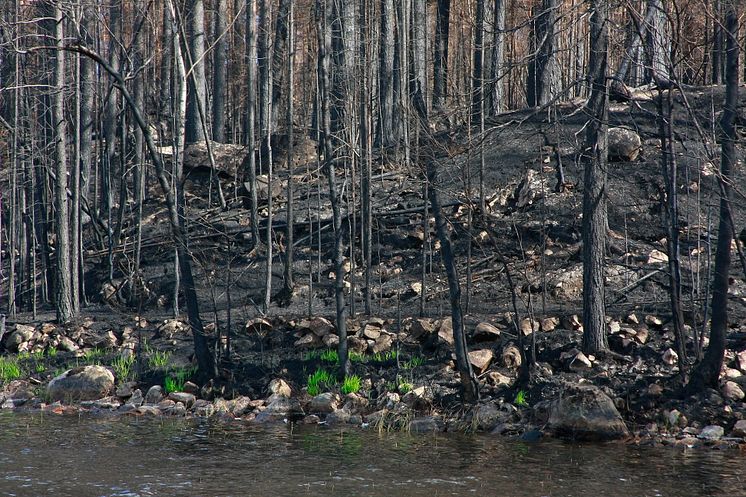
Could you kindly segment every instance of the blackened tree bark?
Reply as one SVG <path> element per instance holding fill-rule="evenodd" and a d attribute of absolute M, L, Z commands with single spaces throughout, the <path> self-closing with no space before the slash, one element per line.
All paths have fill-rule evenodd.
<path fill-rule="evenodd" d="M 255 130 L 256 114 L 257 64 L 256 8 L 256 0 L 246 0 L 247 74 L 247 117 L 246 126 L 247 144 L 249 152 L 246 162 L 246 168 L 248 176 L 250 203 L 250 217 L 252 236 L 252 243 L 256 245 L 259 241 L 258 206 L 256 175 L 256 134 Z"/>
<path fill-rule="evenodd" d="M 212 137 L 214 141 L 221 143 L 225 141 L 225 108 L 226 86 L 227 64 L 228 40 L 227 27 L 227 0 L 217 0 L 214 16 L 214 29 L 215 49 L 213 67 L 213 89 L 212 112 Z"/>
<path fill-rule="evenodd" d="M 262 138 L 261 145 L 261 160 L 260 165 L 263 169 L 267 169 L 269 158 L 269 152 L 268 147 L 270 143 L 263 139 L 270 133 L 271 109 L 271 80 L 272 82 L 271 63 L 270 26 L 271 18 L 271 5 L 270 0 L 259 0 L 258 23 L 258 32 L 257 55 L 259 74 L 259 87 L 258 91 L 259 99 L 258 105 L 259 125 L 259 133 Z"/>
<path fill-rule="evenodd" d="M 412 4 L 411 41 L 411 54 L 412 82 L 410 86 L 412 92 L 416 92 L 419 87 L 424 102 L 428 102 L 427 73 L 427 0 L 413 0 Z"/>
<path fill-rule="evenodd" d="M 189 0 L 187 4 L 188 41 L 189 53 L 187 58 L 190 62 L 192 67 L 190 69 L 191 75 L 188 79 L 189 89 L 185 128 L 185 139 L 187 144 L 197 142 L 203 138 L 200 116 L 206 116 L 206 92 L 207 88 L 205 66 L 205 38 L 204 5 L 203 0 Z"/>
<path fill-rule="evenodd" d="M 279 124 L 278 119 L 280 112 L 280 105 L 283 92 L 287 85 L 284 64 L 287 59 L 289 38 L 289 14 L 292 4 L 291 0 L 280 0 L 275 21 L 274 37 L 272 55 L 272 119 L 273 129 L 278 129 Z"/>
<path fill-rule="evenodd" d="M 594 353 L 607 349 L 605 325 L 604 258 L 607 226 L 606 217 L 606 194 L 605 190 L 608 151 L 607 146 L 608 113 L 607 82 L 608 32 L 608 6 L 606 0 L 592 0 L 591 5 L 590 29 L 591 49 L 589 68 L 589 80 L 591 84 L 591 94 L 586 107 L 590 120 L 586 126 L 585 144 L 583 154 L 583 161 L 585 166 L 584 181 L 582 234 L 583 249 L 583 352 Z"/>
<path fill-rule="evenodd" d="M 372 165 L 370 105 L 371 97 L 369 93 L 371 69 L 369 65 L 370 57 L 368 46 L 370 39 L 370 26 L 368 22 L 367 0 L 361 0 L 359 6 L 359 45 L 358 49 L 361 73 L 361 83 L 359 87 L 359 127 L 360 153 L 362 164 L 362 180 L 361 191 L 362 217 L 361 221 L 362 235 L 362 249 L 365 268 L 364 301 L 365 314 L 370 315 L 371 311 L 372 291 L 372 213 L 371 202 L 372 196 L 371 187 Z"/>
<path fill-rule="evenodd" d="M 506 0 L 495 0 L 493 9 L 492 32 L 492 48 L 490 60 L 489 93 L 487 102 L 488 114 L 493 116 L 502 111 L 504 106 L 503 97 L 502 81 L 501 80 L 504 61 L 505 32 Z"/>
<path fill-rule="evenodd" d="M 294 241 L 294 212 L 293 157 L 293 149 L 294 131 L 293 127 L 294 113 L 294 66 L 294 21 L 293 17 L 294 13 L 293 5 L 290 1 L 287 14 L 288 38 L 287 77 L 288 92 L 287 111 L 287 134 L 288 138 L 287 153 L 287 197 L 286 212 L 287 222 L 285 246 L 284 271 L 284 283 L 283 292 L 288 298 L 289 302 L 292 298 L 294 283 L 293 265 Z"/>
<path fill-rule="evenodd" d="M 184 216 L 179 214 L 176 200 L 179 195 L 180 181 L 175 181 L 172 186 L 163 164 L 161 155 L 156 148 L 150 128 L 147 123 L 142 110 L 136 106 L 134 98 L 127 89 L 124 77 L 94 51 L 82 45 L 61 48 L 83 54 L 93 60 L 113 78 L 115 87 L 119 90 L 130 109 L 136 124 L 142 131 L 145 144 L 151 159 L 154 164 L 158 181 L 165 198 L 173 241 L 176 247 L 183 291 L 185 297 L 188 317 L 193 336 L 195 357 L 197 361 L 200 375 L 203 379 L 211 378 L 215 374 L 213 357 L 210 352 L 201 317 L 192 268 L 191 255 L 188 248 L 188 237 L 184 222 Z M 176 17 L 172 8 L 172 18 Z M 182 81 L 185 79 L 182 71 Z"/>
<path fill-rule="evenodd" d="M 484 107 L 483 103 L 484 95 L 484 45 L 485 23 L 485 4 L 484 0 L 477 0 L 476 7 L 476 15 L 474 31 L 474 45 L 472 79 L 472 123 L 479 122 Z"/>
<path fill-rule="evenodd" d="M 542 0 L 534 19 L 533 26 L 532 47 L 535 55 L 529 64 L 527 84 L 527 105 L 532 106 L 546 105 L 556 97 L 560 90 L 560 70 L 556 48 L 558 12 L 561 4 L 560 0 Z"/>
<path fill-rule="evenodd" d="M 646 22 L 646 49 L 649 72 L 649 79 L 660 87 L 666 88 L 670 86 L 669 63 L 670 39 L 668 32 L 666 12 L 662 0 L 648 0 L 647 5 Z"/>
<path fill-rule="evenodd" d="M 441 107 L 446 103 L 447 91 L 448 67 L 448 52 L 451 0 L 438 0 L 437 5 L 436 34 L 435 38 L 434 55 L 433 90 L 432 107 L 437 108 Z"/>
<path fill-rule="evenodd" d="M 730 222 L 731 214 L 730 200 L 731 192 L 731 176 L 737 159 L 735 145 L 736 136 L 735 123 L 738 101 L 738 61 L 739 57 L 738 30 L 739 26 L 737 4 L 736 0 L 723 1 L 725 12 L 726 59 L 726 93 L 724 107 L 720 122 L 720 129 L 722 140 L 721 169 L 719 179 L 721 193 L 719 219 L 719 226 L 712 291 L 710 341 L 702 361 L 694 368 L 686 391 L 691 394 L 699 392 L 708 387 L 717 388 L 725 353 L 728 312 L 727 306 L 728 300 L 729 274 L 731 259 L 730 255 L 733 233 Z"/>
<path fill-rule="evenodd" d="M 57 48 L 54 61 L 55 86 L 52 110 L 55 130 L 55 172 L 56 178 L 54 194 L 56 244 L 55 249 L 56 262 L 55 295 L 55 305 L 57 321 L 61 323 L 67 323 L 74 317 L 76 307 L 73 303 L 72 298 L 70 248 L 70 233 L 67 192 L 67 126 L 65 114 L 65 53 L 62 49 L 64 45 L 63 14 L 60 2 L 53 2 L 53 8 L 55 24 L 54 37 Z"/>
<path fill-rule="evenodd" d="M 377 129 L 377 144 L 383 147 L 391 146 L 395 141 L 394 128 L 394 64 L 395 48 L 394 25 L 394 0 L 381 0 L 379 56 L 379 72 L 378 76 L 379 88 L 379 113 Z"/>
<path fill-rule="evenodd" d="M 345 273 L 343 265 L 344 257 L 342 217 L 341 212 L 341 197 L 336 181 L 335 160 L 332 140 L 330 103 L 331 99 L 331 81 L 330 74 L 332 45 L 331 26 L 332 21 L 330 17 L 333 10 L 329 6 L 326 0 L 316 0 L 316 18 L 318 38 L 318 80 L 321 106 L 320 115 L 324 161 L 324 169 L 327 176 L 332 207 L 333 224 L 335 243 L 333 254 L 333 260 L 335 276 L 335 284 L 336 326 L 339 339 L 338 356 L 341 367 L 339 373 L 341 378 L 348 375 L 350 370 L 350 363 L 348 354 L 346 320 L 347 309 L 344 293 L 344 281 Z"/>

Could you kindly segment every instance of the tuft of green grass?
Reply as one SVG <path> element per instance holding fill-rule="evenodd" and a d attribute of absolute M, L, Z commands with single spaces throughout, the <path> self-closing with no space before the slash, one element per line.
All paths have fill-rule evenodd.
<path fill-rule="evenodd" d="M 130 355 L 126 356 L 120 356 L 114 359 L 111 365 L 114 371 L 116 377 L 118 381 L 125 381 L 129 380 L 132 372 L 132 368 L 134 364 L 135 360 L 134 355 Z"/>
<path fill-rule="evenodd" d="M 353 351 L 349 352 L 349 358 L 350 362 L 355 363 L 362 363 L 367 362 L 367 359 L 365 355 L 357 352 Z"/>
<path fill-rule="evenodd" d="M 24 352 L 19 352 L 17 355 L 17 359 L 18 361 L 22 361 L 27 360 L 31 358 L 31 356 L 30 352 L 26 351 L 22 351 Z"/>
<path fill-rule="evenodd" d="M 405 394 L 409 392 L 413 389 L 413 384 L 404 381 L 400 381 L 398 385 L 398 389 L 401 394 Z"/>
<path fill-rule="evenodd" d="M 352 393 L 356 393 L 360 390 L 361 386 L 361 378 L 357 375 L 350 376 L 346 376 L 343 383 L 341 388 L 341 392 L 345 395 Z"/>
<path fill-rule="evenodd" d="M 324 390 L 328 389 L 336 384 L 334 376 L 324 369 L 317 369 L 313 374 L 308 376 L 307 387 L 307 391 L 309 395 L 314 396 L 318 395 Z"/>
<path fill-rule="evenodd" d="M 327 349 L 320 354 L 320 359 L 325 362 L 329 362 L 335 364 L 339 363 L 339 358 L 337 350 L 333 349 Z"/>
<path fill-rule="evenodd" d="M 515 405 L 521 407 L 528 407 L 527 396 L 527 394 L 525 390 L 519 390 L 516 395 L 514 402 Z"/>
<path fill-rule="evenodd" d="M 148 364 L 151 369 L 163 369 L 168 367 L 171 357 L 171 353 L 167 351 L 153 351 L 148 360 Z"/>
<path fill-rule="evenodd" d="M 414 356 L 407 361 L 402 364 L 402 369 L 407 370 L 411 370 L 424 364 L 424 358 L 420 356 Z"/>
<path fill-rule="evenodd" d="M 372 356 L 372 361 L 379 363 L 391 361 L 397 359 L 398 355 L 397 351 L 393 350 L 388 351 L 383 353 L 379 352 Z"/>
<path fill-rule="evenodd" d="M 0 357 L 0 383 L 4 384 L 4 383 L 20 378 L 22 375 L 22 371 L 16 359 L 12 359 L 4 357 Z"/>
<path fill-rule="evenodd" d="M 32 353 L 32 357 L 37 361 L 40 361 L 44 359 L 44 350 L 38 350 Z"/>
<path fill-rule="evenodd" d="M 94 348 L 92 349 L 88 349 L 84 352 L 82 357 L 84 364 L 91 365 L 100 365 L 100 361 L 103 355 L 104 355 L 104 351 L 98 348 Z"/>
<path fill-rule="evenodd" d="M 39 374 L 44 373 L 46 370 L 45 365 L 41 363 L 37 363 L 35 366 L 35 372 Z"/>
<path fill-rule="evenodd" d="M 49 348 L 47 352 L 47 356 L 50 358 L 52 358 L 56 357 L 58 352 L 56 348 Z"/>
<path fill-rule="evenodd" d="M 167 394 L 169 393 L 183 391 L 185 384 L 196 372 L 196 368 L 183 368 L 175 370 L 164 379 L 164 389 Z"/>

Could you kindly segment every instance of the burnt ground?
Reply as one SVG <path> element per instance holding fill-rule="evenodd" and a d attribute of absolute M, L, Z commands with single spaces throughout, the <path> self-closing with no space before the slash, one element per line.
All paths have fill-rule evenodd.
<path fill-rule="evenodd" d="M 580 102 L 559 104 L 550 111 L 533 109 L 503 114 L 487 122 L 482 148 L 477 130 L 457 126 L 439 132 L 443 197 L 458 261 L 463 293 L 468 296 L 466 324 L 471 350 L 492 350 L 495 359 L 481 375 L 483 399 L 515 404 L 515 368 L 503 358 L 504 349 L 517 341 L 510 290 L 516 292 L 519 321 L 533 317 L 539 366 L 525 392 L 528 406 L 554 397 L 567 383 L 592 382 L 608 392 L 630 425 L 639 429 L 662 420 L 666 412 L 678 408 L 691 423 L 731 425 L 746 414 L 743 402 L 728 399 L 713 390 L 696 399 L 678 399 L 678 368 L 664 360 L 664 352 L 673 346 L 668 299 L 667 267 L 654 252 L 665 252 L 664 197 L 655 91 L 639 91 L 631 103 L 610 105 L 610 124 L 638 132 L 644 145 L 636 161 L 609 163 L 607 189 L 610 244 L 607 256 L 607 309 L 612 357 L 590 358 L 587 368 L 575 360 L 580 343 L 581 287 L 582 166 L 578 158 L 587 119 Z M 306 345 L 296 343 L 309 335 L 306 316 L 333 316 L 330 210 L 324 175 L 312 153 L 294 165 L 296 228 L 296 290 L 291 300 L 275 299 L 266 316 L 261 311 L 266 246 L 253 247 L 246 199 L 239 180 L 226 174 L 220 177 L 230 208 L 220 211 L 206 168 L 191 168 L 186 183 L 189 229 L 202 314 L 215 343 L 215 329 L 230 333 L 231 357 L 221 365 L 220 394 L 265 397 L 270 378 L 285 378 L 299 392 L 317 366 L 333 367 L 311 351 L 327 349 L 319 337 Z M 432 391 L 422 409 L 429 412 L 456 409 L 457 382 L 449 346 L 436 338 L 443 318 L 449 315 L 446 284 L 431 220 L 423 233 L 423 175 L 420 166 L 374 162 L 374 237 L 371 315 L 384 321 L 374 323 L 389 332 L 397 355 L 373 357 L 370 343 L 366 361 L 353 363 L 353 371 L 371 382 L 365 385 L 371 397 L 381 397 L 402 382 L 426 386 Z M 174 363 L 189 364 L 192 343 L 188 333 L 162 324 L 173 317 L 173 254 L 162 197 L 153 184 L 144 208 L 142 273 L 147 290 L 133 298 L 129 292 L 134 226 L 125 226 L 126 244 L 114 250 L 114 281 L 108 282 L 107 250 L 91 231 L 86 249 L 88 306 L 78 343 L 82 350 L 96 346 L 96 338 L 111 330 L 118 341 L 106 357 L 116 357 L 121 346 L 145 339 L 153 349 L 172 351 Z M 723 87 L 702 87 L 674 93 L 674 128 L 680 212 L 683 296 L 692 358 L 696 334 L 707 328 L 705 305 L 717 230 L 719 146 L 715 139 L 716 115 L 723 99 Z M 729 368 L 738 369 L 734 354 L 746 348 L 743 271 L 735 257 L 731 284 Z M 273 189 L 274 235 L 273 289 L 276 295 L 282 283 L 287 168 L 281 167 Z M 355 245 L 355 260 L 350 261 L 348 303 L 354 302 L 355 316 L 350 319 L 350 332 L 362 336 L 366 322 L 359 234 L 345 239 Z M 359 228 L 359 178 L 349 174 L 339 179 L 351 208 L 345 213 L 348 234 Z M 734 178 L 734 219 L 737 233 L 746 225 L 746 212 L 740 207 L 745 185 L 742 145 L 737 143 L 739 162 Z M 481 342 L 474 329 L 480 321 L 494 324 L 501 335 Z M 37 316 L 18 315 L 16 323 L 50 322 L 54 315 L 44 311 Z M 141 383 L 160 383 L 163 374 L 142 367 Z M 478 209 L 481 153 L 484 157 L 483 186 L 487 209 Z M 560 160 L 566 176 L 565 188 L 556 192 L 556 171 Z M 265 227 L 267 187 L 260 190 L 260 213 Z M 434 332 L 421 334 L 420 307 L 424 300 L 422 316 Z M 467 252 L 471 237 L 471 283 L 467 283 Z M 273 327 L 246 324 L 263 315 Z M 474 206 L 472 226 L 468 222 L 469 204 Z M 52 371 L 36 375 L 42 384 Z M 514 421 L 529 417 L 521 408 Z M 494 372 L 512 380 L 506 386 Z M 510 271 L 514 287 L 509 286 L 505 268 Z"/>

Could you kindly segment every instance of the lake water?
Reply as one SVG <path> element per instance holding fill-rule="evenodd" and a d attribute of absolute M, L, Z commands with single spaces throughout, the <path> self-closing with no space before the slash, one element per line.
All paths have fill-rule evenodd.
<path fill-rule="evenodd" d="M 314 427 L 250 427 L 240 424 L 145 418 L 107 419 L 0 412 L 0 495 L 35 496 L 346 496 L 481 496 L 540 497 L 544 496 L 579 497 L 622 496 L 627 497 L 746 496 L 746 456 L 736 451 L 701 450 L 684 452 L 673 449 L 640 448 L 621 445 L 576 445 L 550 440 L 530 444 L 484 435 L 427 434 L 419 435 Z"/>

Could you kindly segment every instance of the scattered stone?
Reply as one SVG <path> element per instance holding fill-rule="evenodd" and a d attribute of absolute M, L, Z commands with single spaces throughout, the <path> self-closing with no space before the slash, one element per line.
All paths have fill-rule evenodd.
<path fill-rule="evenodd" d="M 491 403 L 489 404 L 482 404 L 477 406 L 472 414 L 472 424 L 476 429 L 484 431 L 491 431 L 501 422 L 505 421 L 507 414 L 504 410 L 499 409 L 496 405 Z"/>
<path fill-rule="evenodd" d="M 520 350 L 514 345 L 510 344 L 503 349 L 502 356 L 502 361 L 504 365 L 509 368 L 518 369 L 521 365 L 521 357 Z"/>
<path fill-rule="evenodd" d="M 521 320 L 519 327 L 521 332 L 525 336 L 531 335 L 534 331 L 538 331 L 540 327 L 540 323 L 536 320 L 529 318 L 525 318 Z"/>
<path fill-rule="evenodd" d="M 157 417 L 162 415 L 161 410 L 157 406 L 147 405 L 142 405 L 144 406 L 139 406 L 136 410 L 137 413 L 141 415 L 148 415 Z"/>
<path fill-rule="evenodd" d="M 376 339 L 374 343 L 370 348 L 372 354 L 386 352 L 392 348 L 393 342 L 392 337 L 384 332 Z"/>
<path fill-rule="evenodd" d="M 487 373 L 486 378 L 488 383 L 494 386 L 510 386 L 511 382 L 512 382 L 511 378 L 496 371 L 491 371 Z"/>
<path fill-rule="evenodd" d="M 485 322 L 480 322 L 475 328 L 474 332 L 473 337 L 475 341 L 483 342 L 488 341 L 495 341 L 499 339 L 501 334 L 500 329 L 493 325 L 489 323 Z"/>
<path fill-rule="evenodd" d="M 582 322 L 577 315 L 573 314 L 573 315 L 563 318 L 562 321 L 563 328 L 570 330 L 578 331 L 582 331 Z"/>
<path fill-rule="evenodd" d="M 639 155 L 642 145 L 642 141 L 640 137 L 636 132 L 626 128 L 616 127 L 612 127 L 608 129 L 608 151 L 609 161 L 616 162 L 622 161 L 627 162 L 635 161 Z"/>
<path fill-rule="evenodd" d="M 271 394 L 276 396 L 289 398 L 293 394 L 290 387 L 283 379 L 277 378 L 272 380 L 269 384 L 268 389 Z"/>
<path fill-rule="evenodd" d="M 318 347 L 321 342 L 318 336 L 312 333 L 308 333 L 300 338 L 294 342 L 294 347 L 305 348 L 313 348 Z"/>
<path fill-rule="evenodd" d="M 560 354 L 560 360 L 567 361 L 567 366 L 570 370 L 577 371 L 582 371 L 590 369 L 593 365 L 591 360 L 582 352 L 574 348 L 569 351 Z"/>
<path fill-rule="evenodd" d="M 311 412 L 318 413 L 329 413 L 333 412 L 339 408 L 340 398 L 338 394 L 330 392 L 324 392 L 312 398 L 309 403 L 308 408 Z"/>
<path fill-rule="evenodd" d="M 626 322 L 630 324 L 639 324 L 639 319 L 636 314 L 632 313 L 631 313 L 625 318 Z"/>
<path fill-rule="evenodd" d="M 297 417 L 304 416 L 304 412 L 300 404 L 297 399 L 278 396 L 272 400 L 272 401 L 263 411 L 259 413 L 255 419 L 258 422 L 278 421 L 290 416 Z"/>
<path fill-rule="evenodd" d="M 551 405 L 548 426 L 556 435 L 581 440 L 605 440 L 629 437 L 629 432 L 613 401 L 597 387 L 589 385 L 574 385 L 567 387 L 557 400 L 553 401 Z"/>
<path fill-rule="evenodd" d="M 182 389 L 183 392 L 190 393 L 196 395 L 198 394 L 200 390 L 199 386 L 194 383 L 190 381 L 186 381 Z"/>
<path fill-rule="evenodd" d="M 737 353 L 735 358 L 738 369 L 743 373 L 746 373 L 746 350 L 744 350 Z"/>
<path fill-rule="evenodd" d="M 377 406 L 380 409 L 392 409 L 401 401 L 399 394 L 395 392 L 387 392 L 378 399 Z"/>
<path fill-rule="evenodd" d="M 647 264 L 663 264 L 668 263 L 668 255 L 658 250 L 653 249 L 648 255 Z"/>
<path fill-rule="evenodd" d="M 494 356 L 492 350 L 488 349 L 477 350 L 468 352 L 468 359 L 477 374 L 481 374 L 486 371 L 490 364 Z"/>
<path fill-rule="evenodd" d="M 236 417 L 239 417 L 251 411 L 251 399 L 246 396 L 239 396 L 235 398 L 226 402 L 226 407 L 229 413 Z"/>
<path fill-rule="evenodd" d="M 320 423 L 320 419 L 318 415 L 312 414 L 306 416 L 301 420 L 302 424 L 311 425 Z"/>
<path fill-rule="evenodd" d="M 611 334 L 615 334 L 620 332 L 621 330 L 621 326 L 619 322 L 620 321 L 612 320 L 608 322 L 608 332 Z"/>
<path fill-rule="evenodd" d="M 362 338 L 354 336 L 350 336 L 348 339 L 348 346 L 349 352 L 353 352 L 361 355 L 367 352 L 368 344 L 366 340 Z"/>
<path fill-rule="evenodd" d="M 245 324 L 244 331 L 248 333 L 263 333 L 274 329 L 270 321 L 262 317 L 257 317 L 250 320 Z"/>
<path fill-rule="evenodd" d="M 118 385 L 115 391 L 115 395 L 120 398 L 127 398 L 131 396 L 133 392 L 137 385 L 137 382 L 127 382 Z"/>
<path fill-rule="evenodd" d="M 736 382 L 730 381 L 726 381 L 721 390 L 724 397 L 731 400 L 738 401 L 742 401 L 746 396 L 746 395 L 740 386 Z"/>
<path fill-rule="evenodd" d="M 663 321 L 660 317 L 652 315 L 646 315 L 644 319 L 646 325 L 653 327 L 659 328 L 663 326 Z"/>
<path fill-rule="evenodd" d="M 362 333 L 364 337 L 374 340 L 378 339 L 381 335 L 381 328 L 377 326 L 373 326 L 370 324 L 366 324 L 364 328 Z"/>
<path fill-rule="evenodd" d="M 452 320 L 449 316 L 448 318 L 443 319 L 438 330 L 438 335 L 439 341 L 446 344 L 450 346 L 454 346 L 454 340 L 453 331 Z"/>
<path fill-rule="evenodd" d="M 327 319 L 323 317 L 314 317 L 308 324 L 308 329 L 315 335 L 319 337 L 332 333 L 334 331 L 334 327 L 332 323 Z"/>
<path fill-rule="evenodd" d="M 555 330 L 560 323 L 559 318 L 555 317 L 551 317 L 547 318 L 543 318 L 541 322 L 540 327 L 543 332 L 551 332 Z"/>
<path fill-rule="evenodd" d="M 682 416 L 679 410 L 673 409 L 674 410 L 664 412 L 664 416 L 666 424 L 671 427 L 675 427 L 678 426 Z"/>
<path fill-rule="evenodd" d="M 734 426 L 730 436 L 735 437 L 746 437 L 746 419 L 742 419 L 737 421 Z"/>
<path fill-rule="evenodd" d="M 131 404 L 137 407 L 141 406 L 142 405 L 144 400 L 143 397 L 142 391 L 139 389 L 135 389 L 130 397 L 127 401 L 128 404 Z"/>
<path fill-rule="evenodd" d="M 163 388 L 159 385 L 152 385 L 148 390 L 145 396 L 144 401 L 145 404 L 157 404 L 161 402 L 164 397 Z"/>
<path fill-rule="evenodd" d="M 169 399 L 177 403 L 182 403 L 188 408 L 193 405 L 196 400 L 195 395 L 189 393 L 183 392 L 172 392 L 168 394 L 168 399 Z"/>
<path fill-rule="evenodd" d="M 635 334 L 634 335 L 634 340 L 641 344 L 645 344 L 647 341 L 649 337 L 649 332 L 647 328 L 642 328 L 638 330 L 637 329 Z"/>
<path fill-rule="evenodd" d="M 418 318 L 413 321 L 410 330 L 410 335 L 412 339 L 417 340 L 424 336 L 428 335 L 434 332 L 436 328 L 435 323 L 432 319 L 424 318 Z"/>
<path fill-rule="evenodd" d="M 200 399 L 195 401 L 191 409 L 195 416 L 200 417 L 211 417 L 215 412 L 215 408 L 214 404 L 204 399 Z"/>
<path fill-rule="evenodd" d="M 337 347 L 339 343 L 339 339 L 338 335 L 334 334 L 330 334 L 322 336 L 322 341 L 325 347 L 330 348 L 335 348 Z"/>
<path fill-rule="evenodd" d="M 344 404 L 343 408 L 352 414 L 357 414 L 368 408 L 370 403 L 368 399 L 359 394 L 355 393 L 348 393 L 344 398 Z"/>
<path fill-rule="evenodd" d="M 168 339 L 172 338 L 175 334 L 182 334 L 190 330 L 189 324 L 183 322 L 176 319 L 166 319 L 158 328 L 159 333 L 163 336 Z"/>
<path fill-rule="evenodd" d="M 735 379 L 740 377 L 743 375 L 740 370 L 731 368 L 725 368 L 724 374 L 725 378 L 731 379 Z"/>
<path fill-rule="evenodd" d="M 677 364 L 678 360 L 678 355 L 673 349 L 669 348 L 662 353 L 662 359 L 664 363 L 670 366 Z"/>
<path fill-rule="evenodd" d="M 114 388 L 114 375 L 106 367 L 95 365 L 90 365 L 69 370 L 51 380 L 47 387 L 47 394 L 54 401 L 77 402 L 85 400 L 95 400 L 106 396 Z"/>
<path fill-rule="evenodd" d="M 647 394 L 652 397 L 657 397 L 661 396 L 663 392 L 663 388 L 660 384 L 656 383 L 652 383 L 648 386 L 647 390 Z"/>
<path fill-rule="evenodd" d="M 724 436 L 724 427 L 717 425 L 708 425 L 703 428 L 699 434 L 699 438 L 707 440 L 718 440 Z"/>
<path fill-rule="evenodd" d="M 342 424 L 346 424 L 350 422 L 351 418 L 351 414 L 344 409 L 337 409 L 326 416 L 325 420 L 328 425 Z"/>
<path fill-rule="evenodd" d="M 431 416 L 427 416 L 425 417 L 419 417 L 412 420 L 408 426 L 408 431 L 411 433 L 430 433 L 443 431 L 442 422 L 438 418 Z"/>

